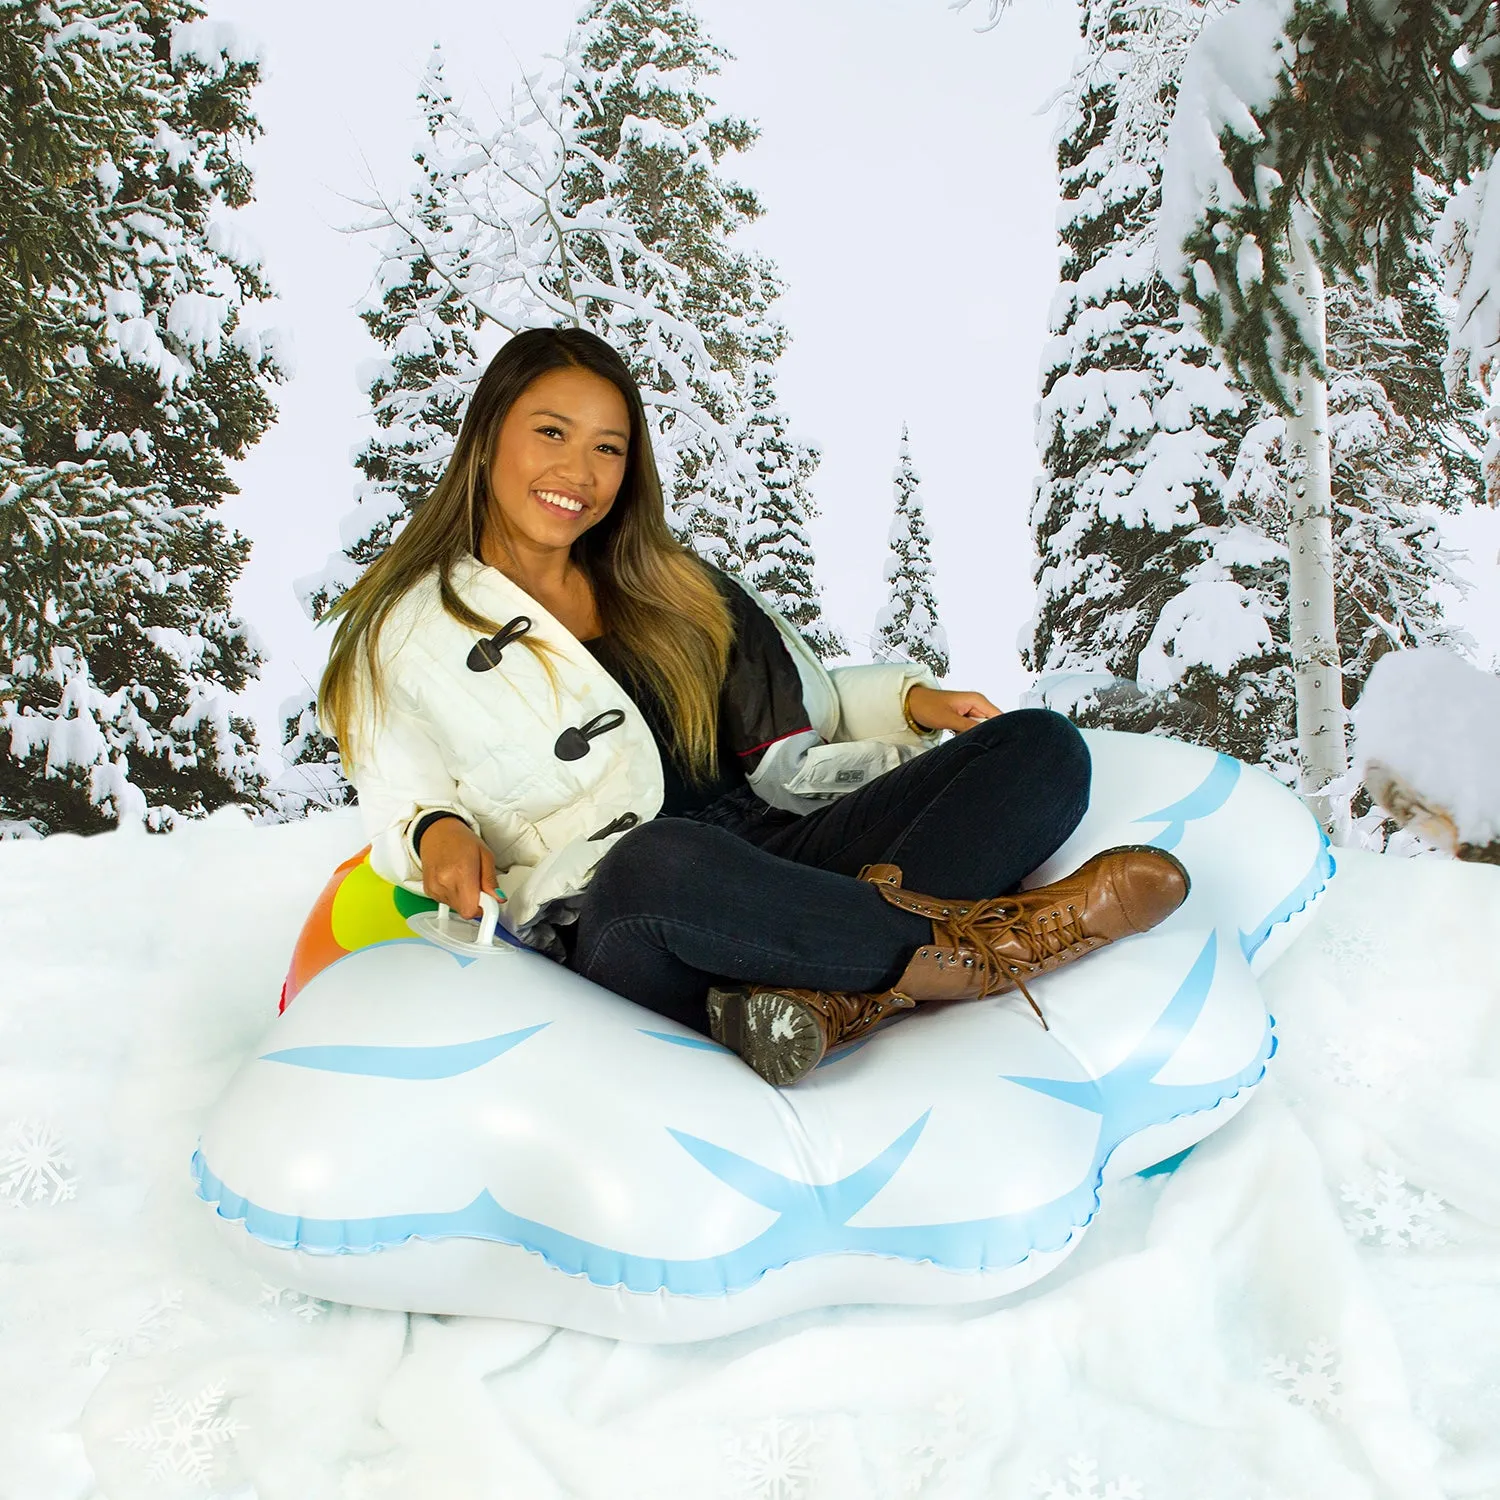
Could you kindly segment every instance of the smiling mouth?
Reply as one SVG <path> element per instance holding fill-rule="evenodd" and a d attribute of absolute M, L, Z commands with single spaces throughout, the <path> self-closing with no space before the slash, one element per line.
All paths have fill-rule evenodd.
<path fill-rule="evenodd" d="M 582 502 L 574 497 L 556 491 L 533 490 L 533 495 L 544 508 L 564 516 L 574 516 L 581 515 L 587 507 Z"/>

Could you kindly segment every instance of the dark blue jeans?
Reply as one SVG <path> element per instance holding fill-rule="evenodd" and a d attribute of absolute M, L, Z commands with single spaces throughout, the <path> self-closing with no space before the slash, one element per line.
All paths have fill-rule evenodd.
<path fill-rule="evenodd" d="M 931 922 L 887 904 L 871 884 L 854 878 L 866 863 L 896 863 L 908 890 L 955 899 L 987 899 L 1013 891 L 1067 839 L 1087 810 L 1091 765 L 1084 740 L 1068 720 L 1047 710 L 1024 710 L 993 717 L 805 816 L 792 818 L 767 809 L 759 816 L 733 794 L 696 817 L 660 817 L 625 834 L 601 861 L 585 893 L 568 958 L 569 967 L 625 997 L 698 1031 L 707 1031 L 705 1000 L 709 985 L 723 979 L 856 992 L 884 989 L 895 982 L 916 947 L 932 940 Z"/>

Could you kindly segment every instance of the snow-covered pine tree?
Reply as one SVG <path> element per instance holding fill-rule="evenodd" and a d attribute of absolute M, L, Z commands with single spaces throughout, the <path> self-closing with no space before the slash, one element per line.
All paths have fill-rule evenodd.
<path fill-rule="evenodd" d="M 1094 693 L 1079 706 L 1081 719 L 1137 728 L 1160 725 L 1291 773 L 1294 711 L 1287 613 L 1288 490 L 1301 480 L 1300 457 L 1287 451 L 1286 418 L 1235 379 L 1198 333 L 1150 255 L 1162 156 L 1178 71 L 1207 7 L 1152 2 L 1095 7 L 1060 152 L 1067 212 L 1062 235 L 1070 253 L 1053 323 L 1059 334 L 1046 359 L 1040 433 L 1047 460 L 1036 512 L 1041 584 L 1032 665 L 1041 670 L 1105 673 L 1158 691 L 1143 697 L 1124 685 Z M 1429 506 L 1457 507 L 1478 495 L 1478 396 L 1466 386 L 1446 390 L 1440 372 L 1445 335 L 1431 253 L 1421 252 L 1405 287 L 1381 298 L 1360 281 L 1329 288 L 1328 319 L 1337 631 L 1346 703 L 1353 704 L 1374 660 L 1391 646 L 1447 639 L 1434 589 L 1452 582 Z M 1148 453 L 1169 477 L 1190 475 L 1192 514 L 1157 532 L 1145 504 L 1121 526 L 1123 503 L 1152 488 Z M 1241 660 L 1211 654 L 1245 628 Z"/>
<path fill-rule="evenodd" d="M 1483 499 L 1481 397 L 1471 384 L 1461 381 L 1450 391 L 1442 376 L 1449 332 L 1439 299 L 1439 271 L 1429 250 L 1418 249 L 1407 284 L 1386 298 L 1358 280 L 1328 288 L 1329 395 L 1336 566 L 1336 614 L 1346 705 L 1355 704 L 1375 663 L 1390 650 L 1463 643 L 1443 618 L 1440 590 L 1459 590 L 1436 520 L 1436 512 L 1459 510 Z"/>
<path fill-rule="evenodd" d="M 1289 419 L 1293 450 L 1310 449 L 1304 471 L 1293 481 L 1289 536 L 1295 564 L 1326 551 L 1329 559 L 1296 584 L 1291 636 L 1299 687 L 1298 735 L 1304 790 L 1321 800 L 1321 784 L 1343 771 L 1342 724 L 1326 733 L 1341 709 L 1320 666 L 1347 646 L 1334 584 L 1342 567 L 1332 555 L 1329 521 L 1337 507 L 1315 437 L 1326 381 L 1361 371 L 1340 370 L 1332 341 L 1325 364 L 1316 287 L 1325 279 L 1401 300 L 1425 277 L 1434 192 L 1456 195 L 1449 242 L 1463 319 L 1447 365 L 1455 401 L 1469 377 L 1486 379 L 1500 327 L 1487 303 L 1496 278 L 1493 257 L 1476 257 L 1485 212 L 1483 179 L 1500 139 L 1500 123 L 1487 103 L 1494 85 L 1500 14 L 1491 4 L 1452 8 L 1405 3 L 1351 6 L 1324 0 L 1247 0 L 1205 29 L 1183 71 L 1181 104 L 1169 149 L 1160 228 L 1165 267 L 1233 367 Z"/>
<path fill-rule="evenodd" d="M 903 424 L 896 466 L 892 471 L 895 505 L 888 538 L 890 551 L 883 574 L 890 593 L 875 620 L 874 649 L 878 659 L 906 659 L 926 665 L 940 679 L 947 676 L 949 660 L 946 632 L 938 621 L 930 543 L 919 493 L 920 477 L 912 462 L 907 424 Z"/>
<path fill-rule="evenodd" d="M 1036 672 L 1094 674 L 1085 696 L 1051 700 L 1087 724 L 1163 729 L 1253 761 L 1284 763 L 1290 723 L 1282 550 L 1267 533 L 1256 501 L 1280 479 L 1268 466 L 1279 454 L 1239 449 L 1257 409 L 1182 311 L 1177 294 L 1158 272 L 1153 228 L 1160 198 L 1161 158 L 1175 95 L 1176 71 L 1204 16 L 1201 0 L 1090 0 L 1082 12 L 1084 41 L 1058 138 L 1064 260 L 1043 364 L 1037 435 L 1044 468 L 1031 514 L 1039 558 L 1037 607 L 1027 665 Z"/>
<path fill-rule="evenodd" d="M 1393 648 L 1464 643 L 1443 619 L 1439 591 L 1459 589 L 1435 518 L 1437 511 L 1459 509 L 1483 495 L 1478 393 L 1466 383 L 1449 392 L 1441 368 L 1447 333 L 1438 300 L 1436 268 L 1429 253 L 1415 260 L 1411 280 L 1398 296 L 1380 297 L 1362 281 L 1336 284 L 1326 292 L 1329 483 L 1332 636 L 1336 640 L 1341 696 L 1332 700 L 1335 712 L 1355 705 L 1374 664 Z M 1232 492 L 1289 555 L 1291 542 L 1289 499 L 1303 483 L 1304 458 L 1288 448 L 1288 421 L 1282 414 L 1263 404 L 1260 418 L 1242 442 Z"/>
<path fill-rule="evenodd" d="M 5 170 L 0 172 L 0 268 L 0 387 L 8 412 L 49 399 L 61 410 L 79 397 L 87 353 L 103 348 L 105 330 L 96 314 L 97 286 L 108 279 L 118 260 L 110 233 L 111 203 L 95 173 L 133 149 L 137 121 L 147 109 L 152 77 L 137 5 L 105 7 L 82 0 L 52 4 L 12 2 L 0 31 L 0 144 Z"/>
<path fill-rule="evenodd" d="M 391 353 L 370 386 L 375 416 L 383 431 L 359 456 L 361 509 L 344 524 L 344 551 L 299 586 L 311 610 L 319 613 L 384 545 L 392 528 L 433 485 L 450 451 L 463 404 L 489 354 L 508 334 L 540 324 L 589 326 L 622 352 L 642 386 L 676 532 L 717 565 L 759 581 L 819 649 L 833 652 L 843 645 L 822 620 L 805 529 L 816 450 L 792 440 L 775 395 L 773 370 L 787 337 L 769 309 L 781 290 L 769 261 L 732 247 L 731 236 L 763 211 L 754 195 L 720 173 L 722 158 L 753 143 L 755 127 L 716 108 L 702 87 L 727 55 L 705 36 L 686 0 L 595 0 L 583 17 L 556 81 L 534 76 L 495 129 L 482 129 L 455 104 L 436 52 L 421 90 L 428 137 L 417 154 L 424 182 L 408 199 L 379 205 L 366 229 L 384 234 L 380 304 L 363 310 L 368 325 Z"/>
<path fill-rule="evenodd" d="M 1303 310 L 1290 284 L 1292 254 L 1288 234 L 1295 208 L 1306 205 L 1305 230 L 1329 280 L 1369 277 L 1378 296 L 1401 294 L 1430 239 L 1429 185 L 1456 194 L 1450 244 L 1461 316 L 1453 346 L 1466 357 L 1466 374 L 1482 381 L 1500 348 L 1500 260 L 1477 232 L 1498 210 L 1487 202 L 1490 171 L 1500 139 L 1500 117 L 1490 103 L 1500 92 L 1500 7 L 1487 3 L 1452 6 L 1409 0 L 1377 5 L 1336 0 L 1244 0 L 1205 30 L 1184 73 L 1182 123 L 1171 144 L 1162 222 L 1164 266 L 1232 366 L 1281 410 L 1291 409 L 1291 383 L 1311 358 Z"/>
<path fill-rule="evenodd" d="M 246 627 L 230 613 L 230 590 L 249 548 L 211 513 L 231 487 L 223 463 L 256 440 L 274 415 L 265 387 L 280 376 L 272 345 L 242 325 L 242 312 L 269 293 L 228 212 L 249 200 L 250 182 L 239 149 L 258 130 L 248 100 L 259 73 L 255 55 L 191 0 L 146 5 L 88 0 L 11 5 L 4 30 L 6 187 L 25 203 L 23 235 L 7 239 L 3 315 L 11 360 L 0 374 L 0 551 L 6 567 L 0 639 L 0 822 L 13 832 L 90 831 L 141 816 L 152 827 L 259 793 L 252 728 L 228 706 L 260 661 Z"/>
<path fill-rule="evenodd" d="M 296 583 L 305 609 L 315 619 L 380 555 L 403 520 L 432 491 L 450 455 L 470 396 L 484 368 L 478 348 L 487 322 L 496 336 L 511 332 L 539 310 L 522 289 L 518 306 L 489 305 L 495 270 L 484 262 L 487 252 L 511 262 L 510 271 L 522 287 L 536 267 L 524 251 L 527 225 L 489 223 L 481 195 L 470 201 L 464 176 L 465 140 L 474 138 L 474 127 L 457 109 L 446 82 L 443 52 L 435 45 L 418 90 L 428 139 L 412 153 L 422 178 L 402 201 L 378 206 L 379 216 L 361 228 L 382 235 L 375 279 L 380 300 L 362 305 L 358 314 L 388 357 L 370 363 L 368 390 L 376 431 L 354 458 L 362 477 L 355 487 L 355 508 L 341 523 L 342 549 L 330 555 L 323 570 Z M 301 756 L 324 753 L 321 741 L 305 739 L 302 709 L 287 719 L 285 742 Z"/>
<path fill-rule="evenodd" d="M 735 440 L 745 432 L 750 416 L 748 384 L 740 378 L 749 359 L 775 360 L 786 334 L 767 313 L 780 288 L 767 260 L 732 249 L 728 236 L 762 214 L 757 197 L 715 170 L 727 152 L 747 150 L 759 133 L 746 119 L 719 114 L 701 87 L 728 55 L 709 39 L 685 0 L 592 0 L 569 49 L 576 60 L 566 98 L 578 144 L 568 160 L 563 186 L 570 204 L 607 206 L 622 214 L 642 241 L 680 269 L 679 312 L 700 334 L 714 367 L 731 378 L 691 385 L 695 402 Z M 672 486 L 679 532 L 730 571 L 742 572 L 745 559 L 739 536 L 744 507 L 756 484 L 752 465 L 725 461 L 711 437 L 669 420 L 661 433 L 673 453 Z M 576 255 L 600 283 L 646 280 L 627 259 L 617 272 L 603 243 L 581 235 Z M 638 380 L 653 391 L 672 388 L 672 374 L 656 365 L 627 314 L 624 328 Z M 614 314 L 592 305 L 588 312 L 614 320 Z"/>
<path fill-rule="evenodd" d="M 826 660 L 849 654 L 845 639 L 822 615 L 818 586 L 814 578 L 815 558 L 806 523 L 818 513 L 808 487 L 819 457 L 817 448 L 790 435 L 787 419 L 776 400 L 771 366 L 757 362 L 750 370 L 750 418 L 740 447 L 754 460 L 760 480 L 746 503 L 738 534 L 745 578 L 790 621 L 819 656 Z"/>
<path fill-rule="evenodd" d="M 681 313 L 700 331 L 715 367 L 730 376 L 728 400 L 711 384 L 694 391 L 699 402 L 731 435 L 737 452 L 731 457 L 718 451 L 722 440 L 701 429 L 674 443 L 673 493 L 679 534 L 712 560 L 752 581 L 800 630 L 819 654 L 841 654 L 845 643 L 823 618 L 806 524 L 815 512 L 807 487 L 818 460 L 817 450 L 793 439 L 775 392 L 774 367 L 785 349 L 788 334 L 771 309 L 782 289 L 775 268 L 764 256 L 733 248 L 731 235 L 764 213 L 755 194 L 716 170 L 727 153 L 748 150 L 760 132 L 748 120 L 719 111 L 702 87 L 730 55 L 708 37 L 687 0 L 591 0 L 575 42 L 578 64 L 568 98 L 582 146 L 570 162 L 565 185 L 569 200 L 580 206 L 618 202 L 642 242 L 686 272 Z M 610 281 L 601 247 L 583 238 L 578 252 L 600 281 Z M 639 337 L 629 340 L 638 379 L 657 390 L 663 374 L 641 359 Z"/>

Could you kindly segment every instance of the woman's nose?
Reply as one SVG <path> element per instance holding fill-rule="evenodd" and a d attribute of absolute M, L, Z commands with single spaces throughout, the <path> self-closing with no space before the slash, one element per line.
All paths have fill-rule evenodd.
<path fill-rule="evenodd" d="M 573 480 L 593 492 L 602 484 L 607 482 L 610 465 L 607 455 L 600 453 L 590 446 L 568 455 L 566 468 L 558 477 Z"/>
<path fill-rule="evenodd" d="M 560 478 L 572 479 L 582 483 L 590 482 L 594 472 L 595 455 L 590 447 L 581 443 L 568 445 L 560 456 L 556 466 Z"/>

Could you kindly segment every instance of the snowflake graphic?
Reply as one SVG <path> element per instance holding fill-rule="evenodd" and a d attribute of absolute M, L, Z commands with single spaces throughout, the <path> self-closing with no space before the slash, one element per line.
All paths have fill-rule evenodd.
<path fill-rule="evenodd" d="M 747 1438 L 732 1438 L 726 1446 L 727 1456 L 744 1483 L 744 1494 L 751 1500 L 801 1500 L 809 1474 L 808 1454 L 812 1434 L 806 1429 L 773 1417 Z"/>
<path fill-rule="evenodd" d="M 1125 1476 L 1106 1482 L 1101 1490 L 1099 1485 L 1097 1460 L 1081 1455 L 1067 1459 L 1068 1474 L 1064 1479 L 1056 1480 L 1049 1475 L 1040 1475 L 1034 1482 L 1034 1493 L 1042 1500 L 1143 1500 L 1143 1490 L 1138 1482 Z"/>
<path fill-rule="evenodd" d="M 1446 1210 L 1447 1204 L 1435 1193 L 1410 1188 L 1400 1174 L 1382 1169 L 1377 1175 L 1373 1188 L 1347 1183 L 1341 1184 L 1341 1198 L 1356 1209 L 1345 1220 L 1357 1237 L 1375 1239 L 1384 1245 L 1402 1248 L 1438 1246 L 1447 1242 L 1448 1236 L 1443 1227 L 1433 1221 Z"/>
<path fill-rule="evenodd" d="M 0 1281 L 0 1335 L 4 1335 L 16 1329 L 39 1322 L 49 1306 L 35 1295 L 21 1291 L 19 1287 Z"/>
<path fill-rule="evenodd" d="M 1340 1385 L 1341 1372 L 1336 1366 L 1336 1351 L 1326 1340 L 1318 1339 L 1308 1343 L 1304 1362 L 1295 1365 L 1285 1357 L 1277 1356 L 1267 1359 L 1263 1367 L 1264 1372 L 1282 1383 L 1283 1394 L 1313 1410 L 1325 1411 L 1332 1415 L 1340 1414 L 1342 1400 Z"/>
<path fill-rule="evenodd" d="M 331 1304 L 303 1293 L 284 1288 L 279 1288 L 268 1282 L 263 1282 L 259 1301 L 260 1305 L 272 1308 L 288 1308 L 304 1321 L 310 1323 L 327 1312 Z"/>
<path fill-rule="evenodd" d="M 1339 1086 L 1384 1096 L 1392 1102 L 1401 1102 L 1410 1091 L 1405 1076 L 1419 1059 L 1415 1050 L 1409 1046 L 1404 1053 L 1370 1045 L 1349 1047 L 1335 1040 L 1327 1040 L 1323 1050 L 1329 1062 L 1316 1070 Z"/>
<path fill-rule="evenodd" d="M 1385 935 L 1378 927 L 1364 920 L 1357 919 L 1328 925 L 1324 933 L 1320 945 L 1321 952 L 1335 970 L 1367 969 L 1373 967 L 1386 956 L 1387 941 Z"/>
<path fill-rule="evenodd" d="M 1351 1088 L 1363 1086 L 1365 1081 L 1360 1068 L 1360 1061 L 1338 1041 L 1328 1040 L 1322 1045 L 1327 1061 L 1315 1071 L 1342 1087 Z"/>
<path fill-rule="evenodd" d="M 11 1121 L 0 1145 L 0 1196 L 16 1208 L 32 1207 L 36 1201 L 46 1199 L 53 1204 L 75 1198 L 77 1178 L 68 1175 L 73 1164 L 62 1137 L 48 1124 L 39 1120 Z"/>
<path fill-rule="evenodd" d="M 97 1362 L 107 1366 L 119 1359 L 136 1356 L 153 1348 L 164 1333 L 171 1317 L 182 1309 L 183 1294 L 180 1289 L 165 1293 L 149 1302 L 127 1331 L 115 1333 L 91 1329 L 85 1333 L 83 1346 L 74 1357 L 73 1364 L 93 1365 Z"/>
<path fill-rule="evenodd" d="M 217 1464 L 214 1446 L 233 1439 L 246 1428 L 236 1419 L 215 1415 L 225 1396 L 222 1382 L 210 1384 L 189 1402 L 165 1388 L 158 1388 L 154 1404 L 155 1415 L 151 1423 L 118 1435 L 115 1439 L 136 1451 L 152 1455 L 146 1478 L 163 1479 L 174 1476 L 207 1482 L 212 1478 Z"/>
<path fill-rule="evenodd" d="M 939 1401 L 934 1409 L 935 1423 L 927 1429 L 920 1439 L 905 1450 L 901 1481 L 901 1492 L 907 1495 L 917 1495 L 929 1479 L 942 1476 L 961 1454 L 964 1401 L 962 1397 L 951 1395 Z"/>
<path fill-rule="evenodd" d="M 395 1495 L 399 1488 L 404 1488 L 408 1475 L 403 1461 L 391 1462 L 386 1456 L 372 1460 L 355 1460 L 345 1472 L 342 1478 L 340 1500 L 378 1500 Z"/>

